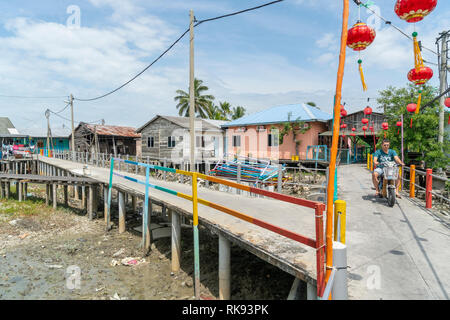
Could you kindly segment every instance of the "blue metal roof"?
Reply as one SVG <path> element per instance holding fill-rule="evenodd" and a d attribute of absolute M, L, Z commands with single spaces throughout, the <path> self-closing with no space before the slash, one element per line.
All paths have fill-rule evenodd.
<path fill-rule="evenodd" d="M 289 114 L 290 116 L 290 121 L 294 121 L 298 120 L 305 121 L 320 121 L 325 122 L 332 119 L 332 115 L 322 111 L 318 108 L 301 103 L 302 104 L 292 104 L 273 107 L 241 118 L 230 122 L 221 126 L 224 127 L 237 126 L 270 124 L 286 122 L 289 120 Z"/>

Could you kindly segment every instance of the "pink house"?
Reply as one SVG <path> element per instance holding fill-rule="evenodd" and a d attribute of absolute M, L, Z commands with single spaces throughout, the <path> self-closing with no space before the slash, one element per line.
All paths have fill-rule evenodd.
<path fill-rule="evenodd" d="M 307 156 L 307 147 L 313 145 L 318 145 L 320 133 L 327 131 L 327 121 L 333 118 L 331 115 L 320 110 L 319 108 L 304 104 L 294 104 L 274 107 L 246 116 L 223 125 L 222 128 L 226 129 L 225 148 L 225 152 L 229 157 L 233 157 L 234 155 L 253 158 L 277 160 L 304 160 Z M 291 124 L 288 130 L 284 130 L 286 122 Z M 280 136 L 283 135 L 282 143 L 280 143 Z M 297 128 L 293 130 L 290 128 Z"/>

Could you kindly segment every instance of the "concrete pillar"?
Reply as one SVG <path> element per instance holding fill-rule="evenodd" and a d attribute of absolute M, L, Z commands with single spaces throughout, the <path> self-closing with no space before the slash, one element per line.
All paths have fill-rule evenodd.
<path fill-rule="evenodd" d="M 307 286 L 307 300 L 317 300 L 317 288 L 316 286 L 311 284 L 308 281 Z"/>
<path fill-rule="evenodd" d="M 2 200 L 5 196 L 5 190 L 4 186 L 5 188 L 5 184 L 3 181 L 0 183 L 0 187 L 1 191 L 0 189 L 1 195 Z"/>
<path fill-rule="evenodd" d="M 149 251 L 151 247 L 151 231 L 150 227 L 152 211 L 152 202 L 150 198 L 148 199 L 147 224 L 146 233 L 146 237 L 144 240 L 144 255 L 146 255 Z M 143 224 L 143 229 L 144 227 L 144 222 Z"/>
<path fill-rule="evenodd" d="M 22 182 L 18 181 L 20 182 L 16 183 L 16 191 L 18 195 L 18 201 L 21 202 L 22 202 L 23 193 Z"/>
<path fill-rule="evenodd" d="M 125 217 L 126 213 L 125 206 L 125 195 L 123 192 L 119 191 L 118 190 L 119 196 L 119 233 L 121 233 L 125 232 Z"/>
<path fill-rule="evenodd" d="M 8 182 L 10 181 L 6 182 L 6 186 L 5 193 L 6 199 L 9 199 L 10 193 L 10 182 Z"/>
<path fill-rule="evenodd" d="M 87 210 L 88 209 L 87 206 L 87 201 L 86 186 L 83 185 L 81 188 L 81 196 L 82 208 Z M 75 188 L 77 191 L 78 187 L 78 186 L 76 186 Z"/>
<path fill-rule="evenodd" d="M 176 272 L 180 270 L 181 252 L 181 227 L 180 214 L 169 209 L 169 213 L 171 213 L 171 254 L 172 268 L 172 272 Z"/>
<path fill-rule="evenodd" d="M 57 187 L 58 187 L 56 183 L 53 183 L 53 209 L 57 210 Z"/>
<path fill-rule="evenodd" d="M 79 200 L 79 192 L 78 187 L 76 184 L 74 187 L 74 198 L 75 200 Z"/>
<path fill-rule="evenodd" d="M 223 236 L 219 234 L 219 296 L 220 300 L 230 300 L 230 284 L 231 280 L 230 273 L 230 242 Z"/>
<path fill-rule="evenodd" d="M 67 206 L 68 206 L 68 186 L 66 185 L 64 185 L 64 205 Z"/>

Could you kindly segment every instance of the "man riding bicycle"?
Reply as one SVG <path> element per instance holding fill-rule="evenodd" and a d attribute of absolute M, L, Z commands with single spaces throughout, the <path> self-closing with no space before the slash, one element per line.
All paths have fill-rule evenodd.
<path fill-rule="evenodd" d="M 390 145 L 390 141 L 388 139 L 384 139 L 382 143 L 382 149 L 375 152 L 373 156 L 373 162 L 376 167 L 374 170 L 372 178 L 376 191 L 376 196 L 380 196 L 379 183 L 379 177 L 383 176 L 383 168 L 387 162 L 395 161 L 399 165 L 403 166 L 405 165 L 400 159 L 397 154 L 395 150 L 389 149 Z M 396 182 L 396 195 L 398 198 L 402 198 L 398 193 L 398 186 L 400 182 L 400 177 Z"/>

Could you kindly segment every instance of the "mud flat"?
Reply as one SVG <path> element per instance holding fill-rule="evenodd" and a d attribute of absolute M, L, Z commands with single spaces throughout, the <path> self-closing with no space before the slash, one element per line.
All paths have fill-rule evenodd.
<path fill-rule="evenodd" d="M 90 221 L 81 209 L 58 207 L 58 211 L 52 211 L 39 197 L 40 189 L 31 187 L 31 191 L 35 196 L 20 204 L 14 200 L 0 200 L 0 299 L 49 299 L 53 300 L 66 299 L 154 299 L 158 300 L 193 299 L 193 260 L 192 231 L 188 228 L 182 228 L 182 251 L 181 270 L 175 274 L 171 273 L 170 252 L 170 238 L 162 238 L 153 242 L 150 255 L 142 258 L 140 246 L 141 239 L 140 234 L 133 231 L 131 222 L 127 232 L 119 234 L 115 226 L 112 231 L 105 233 L 103 219 Z M 232 276 L 231 291 L 231 299 L 286 299 L 294 278 L 288 274 L 236 246 L 232 246 L 231 272 Z M 201 278 L 201 295 L 203 299 L 217 299 L 219 295 L 218 288 L 218 238 L 205 230 L 201 230 L 202 244 L 200 248 Z M 80 270 L 80 278 L 75 274 Z M 80 279 L 78 288 L 76 279 Z M 73 207 L 77 203 L 70 203 Z"/>

